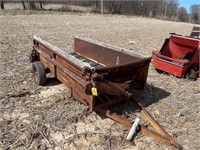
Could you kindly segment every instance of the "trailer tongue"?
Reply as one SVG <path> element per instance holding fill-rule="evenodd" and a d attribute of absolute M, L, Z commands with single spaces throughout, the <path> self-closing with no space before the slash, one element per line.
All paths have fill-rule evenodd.
<path fill-rule="evenodd" d="M 126 126 L 131 128 L 131 132 L 133 132 L 132 121 L 117 114 L 117 113 L 110 111 L 108 107 L 126 100 L 131 100 L 141 113 L 157 132 L 149 129 L 141 124 L 139 124 L 139 130 L 145 135 L 150 136 L 157 140 L 180 149 L 183 148 L 175 141 L 169 135 L 140 103 L 133 99 L 134 97 L 140 95 L 144 90 L 146 83 L 149 65 L 152 57 L 144 57 L 138 54 L 128 50 L 112 46 L 83 37 L 75 37 L 74 42 L 74 53 L 67 53 L 45 41 L 35 36 L 33 40 L 34 44 L 33 49 L 30 55 L 30 60 L 33 64 L 33 73 L 35 81 L 40 85 L 45 84 L 46 78 L 46 71 L 49 70 L 57 78 L 71 90 L 71 96 L 75 99 L 88 106 L 91 111 L 99 112 L 116 121 Z M 131 140 L 131 137 L 127 138 Z"/>

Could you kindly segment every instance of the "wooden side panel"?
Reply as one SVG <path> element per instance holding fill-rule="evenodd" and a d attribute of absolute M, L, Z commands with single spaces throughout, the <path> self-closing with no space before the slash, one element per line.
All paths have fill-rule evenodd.
<path fill-rule="evenodd" d="M 55 65 L 46 59 L 44 56 L 40 55 L 39 54 L 39 59 L 43 64 L 45 67 L 45 68 L 49 68 L 49 70 L 50 70 L 52 74 L 54 74 L 55 77 Z"/>
<path fill-rule="evenodd" d="M 81 70 L 78 69 L 68 62 L 62 58 L 60 56 L 56 55 L 56 61 L 60 64 L 61 64 L 68 69 L 78 75 L 81 76 L 82 72 L 81 74 Z"/>
<path fill-rule="evenodd" d="M 83 103 L 84 104 L 90 105 L 89 106 L 91 111 L 92 110 L 93 110 L 94 105 L 93 104 L 93 96 L 87 95 L 83 92 L 83 87 L 70 77 L 64 72 L 61 69 L 57 68 L 56 70 L 57 78 L 64 84 L 71 87 L 72 91 L 73 98 L 74 98 L 79 101 Z"/>
<path fill-rule="evenodd" d="M 52 58 L 54 53 L 49 50 L 40 44 L 39 45 L 38 47 L 45 53 Z"/>

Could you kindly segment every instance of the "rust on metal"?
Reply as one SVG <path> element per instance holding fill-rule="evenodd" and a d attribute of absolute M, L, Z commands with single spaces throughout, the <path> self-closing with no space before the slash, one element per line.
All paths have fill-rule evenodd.
<path fill-rule="evenodd" d="M 30 55 L 30 62 L 39 61 L 43 64 L 45 69 L 49 69 L 51 73 L 71 90 L 71 96 L 75 99 L 88 106 L 91 111 L 99 112 L 116 121 L 130 128 L 133 123 L 132 121 L 119 115 L 116 113 L 109 110 L 109 106 L 114 105 L 123 101 L 130 100 L 134 103 L 146 120 L 151 124 L 155 131 L 149 129 L 140 124 L 139 127 L 140 131 L 145 135 L 150 136 L 157 140 L 181 149 L 181 146 L 172 139 L 169 135 L 150 114 L 143 106 L 134 99 L 134 97 L 140 95 L 144 90 L 146 84 L 149 66 L 151 59 L 150 57 L 145 57 L 126 49 L 120 48 L 83 37 L 74 37 L 74 53 L 68 53 L 43 40 L 38 37 L 34 36 L 33 41 L 34 45 Z"/>
<path fill-rule="evenodd" d="M 140 129 L 142 133 L 143 134 L 152 137 L 157 140 L 166 143 L 164 144 L 172 145 L 179 149 L 182 149 L 182 146 L 173 139 L 170 136 L 166 131 L 151 115 L 143 106 L 134 99 L 133 100 L 133 95 L 124 91 L 124 93 L 134 104 L 138 109 L 144 117 L 152 126 L 157 132 L 150 130 L 145 127 L 141 125 L 140 124 Z M 117 114 L 105 109 L 104 110 L 100 110 L 100 112 L 104 114 L 108 117 L 122 124 L 123 124 L 128 127 L 131 128 L 132 124 L 132 122 L 126 118 L 123 117 L 118 115 Z M 117 88 L 121 91 L 123 91 L 119 86 L 115 85 L 112 85 Z"/>

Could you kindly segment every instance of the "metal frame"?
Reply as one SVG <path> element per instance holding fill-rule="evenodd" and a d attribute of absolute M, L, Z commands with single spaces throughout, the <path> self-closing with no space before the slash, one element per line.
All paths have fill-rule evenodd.
<path fill-rule="evenodd" d="M 144 126 L 140 124 L 139 127 L 139 129 L 143 135 L 149 136 L 155 139 L 168 145 L 170 145 L 175 147 L 178 149 L 182 149 L 182 146 L 173 139 L 166 131 L 151 115 L 140 103 L 136 101 L 131 93 L 128 93 L 124 91 L 118 87 L 120 91 L 121 90 L 123 91 L 127 98 L 129 98 L 138 109 L 143 116 L 151 125 L 155 130 L 156 131 L 151 130 Z M 99 112 L 112 119 L 130 128 L 132 127 L 133 123 L 132 121 L 126 118 L 121 116 L 116 113 L 112 112 L 107 108 L 105 108 L 100 110 L 99 111 Z M 116 85 L 112 85 L 115 86 L 116 88 Z"/>
<path fill-rule="evenodd" d="M 167 39 L 165 41 L 160 51 L 158 50 L 153 50 L 152 55 L 152 62 L 153 66 L 157 69 L 174 75 L 180 78 L 184 77 L 192 68 L 196 73 L 196 77 L 200 77 L 199 62 L 200 43 L 200 39 L 197 39 L 180 35 L 175 34 L 171 34 L 171 36 Z"/>
<path fill-rule="evenodd" d="M 145 135 L 153 137 L 157 140 L 176 147 L 177 148 L 182 148 L 179 144 L 175 142 L 150 114 L 143 106 L 134 99 L 134 97 L 141 94 L 144 90 L 146 83 L 149 65 L 151 58 L 142 56 L 125 49 L 123 49 L 109 45 L 86 38 L 80 37 L 75 37 L 75 42 L 74 53 L 67 53 L 45 41 L 35 36 L 34 35 L 33 41 L 34 45 L 30 57 L 31 62 L 40 61 L 43 63 L 44 67 L 49 69 L 54 76 L 71 89 L 71 96 L 75 99 L 88 106 L 91 111 L 96 111 L 128 127 L 132 126 L 133 122 L 109 110 L 109 106 L 119 103 L 126 100 L 131 100 L 137 107 L 143 116 L 147 119 L 157 132 L 151 130 L 139 124 L 139 130 Z M 96 94 L 90 89 L 95 89 Z"/>

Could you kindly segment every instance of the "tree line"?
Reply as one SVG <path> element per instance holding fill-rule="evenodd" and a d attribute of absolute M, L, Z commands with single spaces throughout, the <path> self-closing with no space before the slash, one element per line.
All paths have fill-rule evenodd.
<path fill-rule="evenodd" d="M 43 5 L 45 4 L 52 3 L 56 3 L 68 5 L 68 4 L 73 5 L 89 6 L 93 7 L 93 11 L 95 12 L 99 12 L 103 9 L 100 8 L 103 6 L 104 13 L 114 14 L 133 15 L 152 17 L 157 18 L 175 21 L 187 22 L 191 22 L 195 23 L 200 24 L 200 5 L 197 4 L 191 5 L 190 9 L 190 13 L 183 7 L 179 7 L 179 0 L 167 0 L 153 1 L 141 0 L 135 1 L 103 0 L 90 0 L 82 1 L 76 0 L 78 1 L 72 0 L 0 0 L 1 2 L 1 9 L 4 9 L 4 6 L 5 2 L 17 2 L 22 4 L 23 8 L 24 9 L 28 9 L 32 10 L 39 9 L 43 9 Z M 103 2 L 103 5 L 101 5 L 101 2 Z"/>

